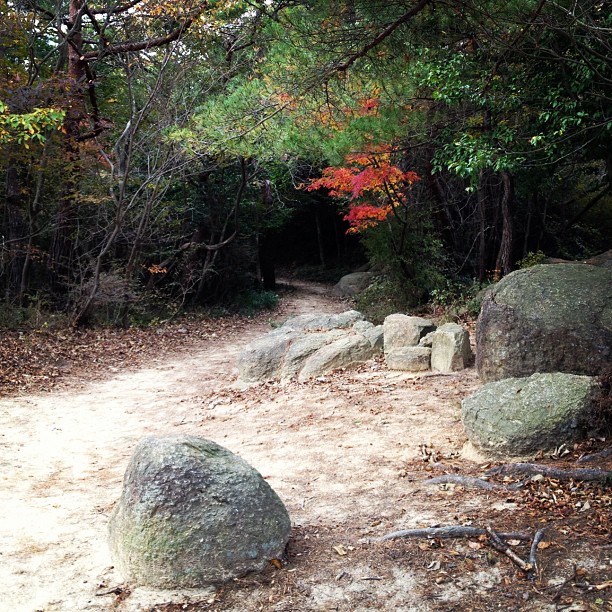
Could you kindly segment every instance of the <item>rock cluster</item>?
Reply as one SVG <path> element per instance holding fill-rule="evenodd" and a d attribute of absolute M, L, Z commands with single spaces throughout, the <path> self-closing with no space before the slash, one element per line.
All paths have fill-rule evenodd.
<path fill-rule="evenodd" d="M 334 369 L 364 362 L 381 352 L 383 339 L 382 326 L 376 326 L 366 321 L 361 313 L 353 310 L 338 314 L 301 315 L 290 319 L 282 326 L 247 345 L 238 358 L 239 379 L 248 382 L 254 382 L 272 379 L 285 380 L 295 377 L 302 381 L 322 375 Z"/>
<path fill-rule="evenodd" d="M 446 373 L 463 369 L 468 366 L 472 359 L 472 354 L 467 330 L 455 323 L 448 323 L 437 328 L 432 321 L 419 317 L 396 314 L 386 317 L 383 325 L 384 335 L 384 351 L 386 364 L 391 369 L 409 371 L 422 371 L 431 369 Z"/>
<path fill-rule="evenodd" d="M 463 422 L 471 442 L 477 449 L 495 458 L 523 457 L 557 448 L 560 444 L 574 442 L 585 435 L 592 412 L 597 383 L 596 376 L 612 362 L 612 268 L 604 264 L 610 260 L 609 254 L 604 254 L 601 265 L 588 265 L 584 263 L 551 263 L 513 272 L 495 285 L 486 295 L 477 324 L 477 369 L 486 386 L 462 402 Z"/>

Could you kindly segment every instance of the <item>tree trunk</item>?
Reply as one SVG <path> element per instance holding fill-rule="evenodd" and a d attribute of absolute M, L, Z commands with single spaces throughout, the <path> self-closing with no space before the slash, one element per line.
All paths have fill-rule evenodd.
<path fill-rule="evenodd" d="M 319 257 L 321 266 L 326 267 L 327 263 L 325 253 L 320 213 L 320 205 L 317 201 L 315 204 L 315 219 L 317 238 Z"/>
<path fill-rule="evenodd" d="M 20 208 L 20 188 L 18 172 L 14 164 L 10 164 L 6 172 L 5 195 L 5 203 L 6 221 L 8 228 L 8 261 L 5 291 L 5 297 L 7 301 L 11 300 L 16 294 L 20 285 L 22 268 L 25 256 L 25 224 L 23 214 Z"/>
<path fill-rule="evenodd" d="M 496 268 L 503 277 L 512 271 L 512 252 L 513 230 L 513 223 L 511 209 L 511 203 L 513 195 L 512 177 L 505 171 L 501 173 L 503 189 L 501 204 L 502 220 L 502 233 L 500 245 L 496 262 Z"/>
<path fill-rule="evenodd" d="M 83 116 L 83 85 L 85 81 L 86 65 L 82 57 L 82 36 L 80 24 L 82 4 L 82 0 L 70 0 L 69 11 L 69 22 L 72 32 L 68 40 L 67 67 L 67 75 L 72 91 L 72 102 L 67 110 L 64 122 L 64 139 L 65 171 L 62 193 L 58 203 L 58 209 L 55 217 L 49 259 L 49 266 L 53 274 L 52 286 L 56 289 L 62 289 L 68 285 L 72 275 L 72 266 L 74 258 L 74 243 L 78 225 L 78 180 L 80 169 L 80 148 L 79 144 L 80 126 Z"/>
<path fill-rule="evenodd" d="M 486 276 L 486 200 L 484 180 L 484 171 L 481 171 L 480 173 L 477 191 L 478 216 L 479 222 L 479 232 L 478 236 L 479 242 L 478 269 L 478 274 L 479 282 L 484 283 Z"/>

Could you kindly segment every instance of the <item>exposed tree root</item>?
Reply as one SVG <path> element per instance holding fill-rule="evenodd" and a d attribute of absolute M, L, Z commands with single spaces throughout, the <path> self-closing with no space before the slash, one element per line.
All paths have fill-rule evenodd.
<path fill-rule="evenodd" d="M 529 579 L 534 580 L 537 574 L 537 561 L 536 557 L 538 545 L 544 534 L 544 529 L 538 530 L 533 538 L 527 534 L 519 532 L 497 533 L 490 527 L 485 528 L 462 526 L 439 527 L 412 529 L 393 532 L 381 537 L 377 541 L 387 541 L 400 538 L 471 538 L 486 535 L 492 547 L 506 555 L 511 561 L 526 573 Z M 531 541 L 530 553 L 528 561 L 521 559 L 504 540 L 512 540 Z"/>
<path fill-rule="evenodd" d="M 428 485 L 439 484 L 454 484 L 462 486 L 466 488 L 478 488 L 486 490 L 493 490 L 503 488 L 505 487 L 496 483 L 491 483 L 483 479 L 465 476 L 448 474 L 432 478 L 423 483 Z"/>
<path fill-rule="evenodd" d="M 381 537 L 376 541 L 385 541 L 402 538 L 439 538 L 443 539 L 458 538 L 468 538 L 479 537 L 483 535 L 488 535 L 487 530 L 483 528 L 466 526 L 447 526 L 443 527 L 419 528 L 392 532 Z M 498 536 L 505 539 L 514 539 L 526 541 L 530 541 L 532 537 L 527 534 L 519 532 L 512 532 L 508 533 L 499 533 Z"/>
<path fill-rule="evenodd" d="M 577 463 L 582 463 L 594 461 L 601 459 L 604 459 L 612 455 L 612 447 L 607 447 L 601 451 L 591 454 L 585 455 L 581 457 L 577 460 Z"/>
<path fill-rule="evenodd" d="M 529 579 L 534 580 L 538 573 L 539 569 L 537 563 L 537 552 L 538 546 L 544 535 L 546 529 L 542 528 L 536 532 L 530 548 L 529 563 L 531 565 L 531 569 L 528 574 Z"/>
<path fill-rule="evenodd" d="M 513 490 L 519 488 L 523 485 L 504 485 L 496 483 L 493 483 L 483 479 L 453 474 L 448 474 L 432 478 L 424 482 L 424 484 L 454 484 L 462 486 L 466 488 L 478 488 L 486 490 Z"/>
<path fill-rule="evenodd" d="M 603 484 L 612 485 L 612 471 L 597 469 L 582 468 L 565 470 L 551 467 L 539 464 L 525 463 L 515 463 L 511 464 L 505 464 L 487 471 L 485 475 L 526 475 L 530 476 L 535 475 L 541 475 L 563 481 L 576 480 L 598 482 Z"/>

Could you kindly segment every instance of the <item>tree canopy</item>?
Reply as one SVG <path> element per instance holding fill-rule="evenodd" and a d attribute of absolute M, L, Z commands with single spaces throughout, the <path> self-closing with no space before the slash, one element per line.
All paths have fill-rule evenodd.
<path fill-rule="evenodd" d="M 26 305 L 36 298 L 72 314 L 74 324 L 84 322 L 101 310 L 125 324 L 144 298 L 183 305 L 223 298 L 264 278 L 271 287 L 271 265 L 288 264 L 312 227 L 318 245 L 312 261 L 348 260 L 345 232 L 357 234 L 370 260 L 418 302 L 460 277 L 483 281 L 506 274 L 531 252 L 564 257 L 585 257 L 610 247 L 612 158 L 612 12 L 606 3 L 540 0 L 405 0 L 377 1 L 227 0 L 175 3 L 147 0 L 113 2 L 28 0 L 5 2 L 0 9 L 0 141 L 4 186 L 0 280 L 6 303 Z"/>

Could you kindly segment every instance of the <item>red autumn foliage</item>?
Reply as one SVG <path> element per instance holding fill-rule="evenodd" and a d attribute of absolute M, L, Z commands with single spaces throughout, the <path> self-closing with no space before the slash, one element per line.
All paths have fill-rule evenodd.
<path fill-rule="evenodd" d="M 346 166 L 331 166 L 324 169 L 322 177 L 311 181 L 306 188 L 309 192 L 320 189 L 327 189 L 332 197 L 349 199 L 349 211 L 344 218 L 350 225 L 349 232 L 357 233 L 374 226 L 386 219 L 396 206 L 406 204 L 406 188 L 420 179 L 413 171 L 402 171 L 398 166 L 391 163 L 392 148 L 388 146 L 372 148 L 369 152 L 349 155 L 345 158 Z M 359 201 L 363 198 L 368 198 L 368 201 Z"/>

